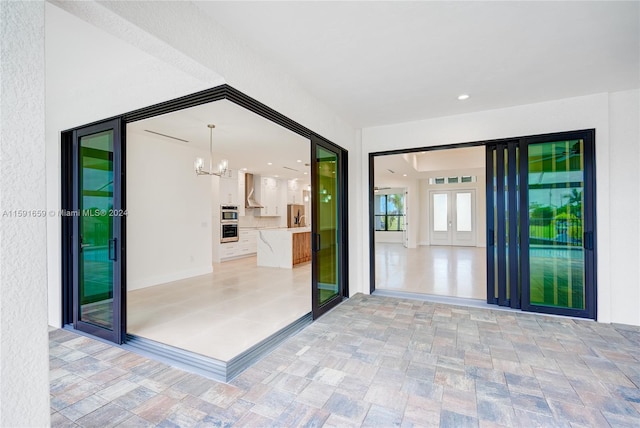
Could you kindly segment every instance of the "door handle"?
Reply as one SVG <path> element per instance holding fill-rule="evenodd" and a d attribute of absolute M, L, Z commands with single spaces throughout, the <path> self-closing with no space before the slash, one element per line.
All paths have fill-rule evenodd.
<path fill-rule="evenodd" d="M 312 249 L 316 252 L 320 251 L 321 246 L 320 248 L 321 241 L 320 234 L 316 233 L 315 235 L 314 233 L 314 249 Z"/>
<path fill-rule="evenodd" d="M 593 250 L 593 232 L 584 232 L 583 237 L 583 248 L 587 250 Z"/>
<path fill-rule="evenodd" d="M 117 261 L 117 253 L 116 248 L 117 242 L 117 238 L 113 238 L 115 239 L 110 239 L 108 242 L 108 249 L 109 255 L 108 253 L 109 260 L 116 261 Z"/>

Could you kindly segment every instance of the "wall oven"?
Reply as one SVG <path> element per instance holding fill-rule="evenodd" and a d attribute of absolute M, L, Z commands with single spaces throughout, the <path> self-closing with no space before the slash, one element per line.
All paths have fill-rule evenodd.
<path fill-rule="evenodd" d="M 221 205 L 221 214 L 220 218 L 222 223 L 231 222 L 238 222 L 238 206 L 230 205 Z"/>
<path fill-rule="evenodd" d="M 221 235 L 220 243 L 236 242 L 239 240 L 238 229 L 238 207 L 233 205 L 222 205 L 221 208 L 220 222 L 221 222 Z"/>
<path fill-rule="evenodd" d="M 238 228 L 238 223 L 221 223 L 221 243 L 234 242 L 239 241 Z"/>

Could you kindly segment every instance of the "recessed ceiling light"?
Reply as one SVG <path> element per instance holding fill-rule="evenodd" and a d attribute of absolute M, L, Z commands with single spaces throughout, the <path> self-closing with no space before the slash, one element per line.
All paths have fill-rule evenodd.
<path fill-rule="evenodd" d="M 300 163 L 303 161 L 299 159 L 295 162 Z"/>
<path fill-rule="evenodd" d="M 306 172 L 304 172 L 304 175 L 308 175 L 308 173 Z"/>
<path fill-rule="evenodd" d="M 271 165 L 272 165 L 272 162 L 269 162 L 266 164 Z"/>
<path fill-rule="evenodd" d="M 407 177 L 407 174 L 403 174 L 403 177 Z"/>
<path fill-rule="evenodd" d="M 465 100 L 469 98 L 469 95 L 467 94 L 462 94 L 458 96 L 458 100 Z"/>
<path fill-rule="evenodd" d="M 245 168 L 241 168 L 242 171 L 247 171 L 247 170 L 246 166 Z"/>
<path fill-rule="evenodd" d="M 279 178 L 279 175 L 275 175 L 275 178 Z"/>

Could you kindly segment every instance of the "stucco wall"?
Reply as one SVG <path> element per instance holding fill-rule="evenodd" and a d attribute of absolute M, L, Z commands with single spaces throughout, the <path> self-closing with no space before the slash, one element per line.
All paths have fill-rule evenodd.
<path fill-rule="evenodd" d="M 44 138 L 44 4 L 40 2 L 0 2 L 0 254 L 0 427 L 29 426 L 46 426 L 49 422 L 48 337 L 46 314 L 47 302 L 46 255 L 45 166 Z"/>
<path fill-rule="evenodd" d="M 639 138 L 638 131 L 638 90 L 611 94 L 607 93 L 488 111 L 364 129 L 362 159 L 367 159 L 368 153 L 387 150 L 423 147 L 592 128 L 596 128 L 597 231 L 598 235 L 598 293 L 598 321 L 640 325 L 640 290 L 638 266 L 638 251 L 640 244 L 637 224 L 627 227 L 632 216 L 637 221 L 638 204 L 640 197 L 637 190 L 640 184 L 637 170 Z M 367 170 L 361 170 L 360 180 L 367 182 Z M 361 197 L 361 204 L 366 207 L 366 194 Z M 364 247 L 368 247 L 368 240 L 365 236 Z M 368 278 L 368 269 L 363 273 Z"/>

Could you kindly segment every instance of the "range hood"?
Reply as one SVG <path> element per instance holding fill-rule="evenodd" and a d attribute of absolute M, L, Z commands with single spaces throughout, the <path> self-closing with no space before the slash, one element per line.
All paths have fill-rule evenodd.
<path fill-rule="evenodd" d="M 245 208 L 264 208 L 255 198 L 254 174 L 249 173 L 245 173 Z"/>

